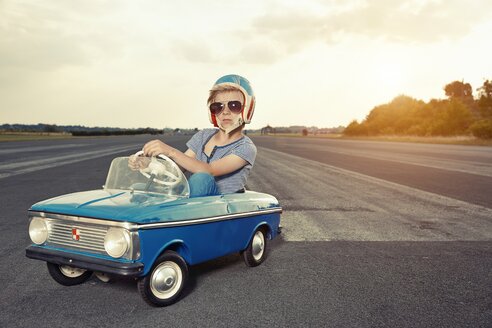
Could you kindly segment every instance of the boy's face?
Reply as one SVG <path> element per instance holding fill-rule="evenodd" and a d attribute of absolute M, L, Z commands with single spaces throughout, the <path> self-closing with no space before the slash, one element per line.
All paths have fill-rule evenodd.
<path fill-rule="evenodd" d="M 225 92 L 221 92 L 215 97 L 214 102 L 219 102 L 224 104 L 224 108 L 221 113 L 219 113 L 216 117 L 218 125 L 225 130 L 235 124 L 241 115 L 241 112 L 237 113 L 232 112 L 227 104 L 231 101 L 240 101 L 241 105 L 241 109 L 244 105 L 244 97 L 240 91 L 227 91 Z"/>

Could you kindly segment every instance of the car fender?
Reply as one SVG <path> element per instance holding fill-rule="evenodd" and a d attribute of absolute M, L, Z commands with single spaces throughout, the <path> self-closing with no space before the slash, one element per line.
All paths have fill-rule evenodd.
<path fill-rule="evenodd" d="M 272 239 L 272 229 L 270 225 L 267 221 L 260 221 L 251 232 L 246 244 L 244 247 L 245 250 L 248 247 L 249 243 L 252 239 L 254 235 L 254 234 L 259 228 L 263 228 L 263 226 L 266 230 L 266 238 L 268 239 Z"/>
<path fill-rule="evenodd" d="M 152 259 L 152 263 L 150 264 L 150 268 L 154 264 L 157 258 L 167 250 L 171 250 L 177 252 L 185 261 L 188 265 L 191 261 L 191 252 L 189 248 L 183 240 L 179 239 L 174 239 L 163 245 L 155 255 Z"/>

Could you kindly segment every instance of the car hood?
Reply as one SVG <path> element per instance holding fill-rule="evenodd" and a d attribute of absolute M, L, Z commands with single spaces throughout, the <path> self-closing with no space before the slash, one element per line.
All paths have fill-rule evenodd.
<path fill-rule="evenodd" d="M 149 223 L 185 220 L 264 210 L 280 207 L 277 200 L 271 195 L 249 191 L 243 193 L 204 197 L 188 198 L 171 198 L 165 195 L 140 192 L 134 192 L 123 190 L 112 190 L 102 189 L 68 194 L 36 203 L 31 207 L 30 211 L 60 214 L 63 215 L 140 223 Z"/>

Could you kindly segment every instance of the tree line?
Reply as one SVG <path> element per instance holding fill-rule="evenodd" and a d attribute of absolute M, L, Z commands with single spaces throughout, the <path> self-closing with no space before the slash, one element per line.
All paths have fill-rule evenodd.
<path fill-rule="evenodd" d="M 478 95 L 474 98 L 472 86 L 462 81 L 455 81 L 445 85 L 444 89 L 447 99 L 433 99 L 427 102 L 404 95 L 397 96 L 389 103 L 374 107 L 362 122 L 354 120 L 345 128 L 344 135 L 353 136 L 401 135 L 406 136 L 445 136 L 472 135 L 479 138 L 492 139 L 492 80 L 485 80 L 482 86 L 476 89 Z"/>
<path fill-rule="evenodd" d="M 88 127 L 77 125 L 62 125 L 38 123 L 39 124 L 4 124 L 0 125 L 0 132 L 12 133 L 23 132 L 46 133 L 66 133 L 75 136 L 110 136 L 133 135 L 149 134 L 153 135 L 162 134 L 186 134 L 195 133 L 199 130 L 197 128 L 191 129 L 170 128 L 158 129 L 148 127 L 146 128 L 138 128 L 130 129 L 126 128 L 104 127 Z"/>

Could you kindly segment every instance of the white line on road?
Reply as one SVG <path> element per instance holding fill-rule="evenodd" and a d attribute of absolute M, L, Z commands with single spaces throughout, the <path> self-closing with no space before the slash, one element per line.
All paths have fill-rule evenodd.
<path fill-rule="evenodd" d="M 0 172 L 6 170 L 12 170 L 9 172 L 0 173 L 0 179 L 10 177 L 16 175 L 23 174 L 45 169 L 63 165 L 75 163 L 81 161 L 96 158 L 121 152 L 139 149 L 140 144 L 134 144 L 136 145 L 117 146 L 94 151 L 82 152 L 78 152 L 74 154 L 53 157 L 27 161 L 17 162 L 0 165 Z"/>
<path fill-rule="evenodd" d="M 251 190 L 269 193 L 276 196 L 284 210 L 281 221 L 283 226 L 283 238 L 287 241 L 326 241 L 341 240 L 364 241 L 492 241 L 492 209 L 391 182 L 266 148 L 258 147 L 258 155 L 248 185 Z"/>
<path fill-rule="evenodd" d="M 393 153 L 386 151 L 374 149 L 355 149 L 337 147 L 326 145 L 310 145 L 310 150 L 314 152 L 318 151 L 323 152 L 331 152 L 346 155 L 362 157 L 379 160 L 389 161 L 406 164 L 410 164 L 446 170 L 486 176 L 492 177 L 492 162 L 490 152 L 479 153 L 478 157 L 486 159 L 481 161 L 471 160 L 462 160 L 450 158 L 441 158 L 423 154 L 413 154 Z"/>
<path fill-rule="evenodd" d="M 0 155 L 17 153 L 21 152 L 22 153 L 26 153 L 30 152 L 41 151 L 57 149 L 72 148 L 86 146 L 90 146 L 90 144 L 74 144 L 72 143 L 70 144 L 57 145 L 47 146 L 24 147 L 23 147 L 7 149 L 0 149 Z"/>

